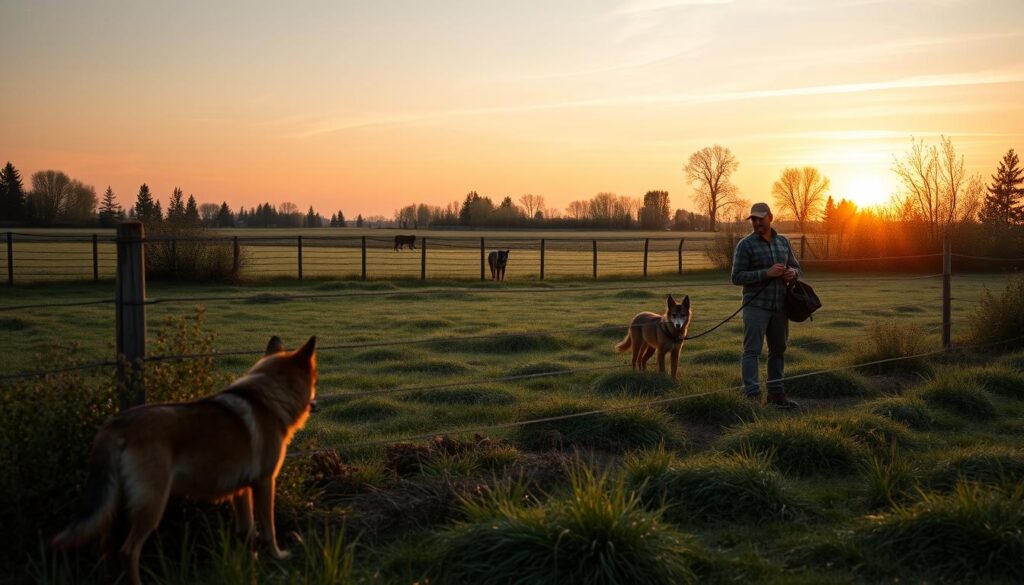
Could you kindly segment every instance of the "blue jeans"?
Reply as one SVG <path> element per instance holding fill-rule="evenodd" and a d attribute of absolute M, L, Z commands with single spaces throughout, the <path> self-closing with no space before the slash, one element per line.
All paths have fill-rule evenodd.
<path fill-rule="evenodd" d="M 773 311 L 749 305 L 743 308 L 744 338 L 741 369 L 745 394 L 749 396 L 760 396 L 759 367 L 759 357 L 766 338 L 768 349 L 766 388 L 769 394 L 783 393 L 784 389 L 781 379 L 784 375 L 784 355 L 788 338 L 788 319 L 784 308 Z"/>

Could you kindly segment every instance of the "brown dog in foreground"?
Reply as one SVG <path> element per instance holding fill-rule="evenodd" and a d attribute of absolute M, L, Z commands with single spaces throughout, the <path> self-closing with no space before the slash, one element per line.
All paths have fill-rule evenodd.
<path fill-rule="evenodd" d="M 89 475 L 81 515 L 51 541 L 58 550 L 81 545 L 109 531 L 116 514 L 126 514 L 130 531 L 119 553 L 130 584 L 140 584 L 139 559 L 144 542 L 158 526 L 170 495 L 179 495 L 209 501 L 232 501 L 240 533 L 249 540 L 255 535 L 254 516 L 260 537 L 276 560 L 290 555 L 277 547 L 274 520 L 275 481 L 284 460 L 286 448 L 295 431 L 302 427 L 315 403 L 316 383 L 315 336 L 295 352 L 287 352 L 277 336 L 270 339 L 265 354 L 248 372 L 221 392 L 192 402 L 152 404 L 128 409 L 111 418 L 97 433 L 90 456 Z"/>
<path fill-rule="evenodd" d="M 659 315 L 651 312 L 640 312 L 633 318 L 625 338 L 614 347 L 619 353 L 632 349 L 632 366 L 634 370 L 645 371 L 648 360 L 657 352 L 659 372 L 666 372 L 665 361 L 666 354 L 671 354 L 671 377 L 676 378 L 680 352 L 686 337 L 692 314 L 689 297 L 685 296 L 678 304 L 670 294 L 667 299 L 667 307 L 665 313 Z"/>

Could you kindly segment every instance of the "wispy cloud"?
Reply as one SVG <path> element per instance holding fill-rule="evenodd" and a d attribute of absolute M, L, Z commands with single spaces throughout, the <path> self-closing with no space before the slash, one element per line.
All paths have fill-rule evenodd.
<path fill-rule="evenodd" d="M 809 86 L 773 89 L 748 90 L 734 92 L 676 93 L 649 95 L 618 96 L 596 99 L 541 103 L 518 106 L 500 106 L 414 113 L 397 115 L 388 114 L 320 121 L 297 136 L 304 138 L 334 132 L 377 126 L 436 122 L 453 118 L 565 109 L 652 105 L 695 105 L 711 103 L 724 103 L 749 100 L 839 94 L 850 94 L 891 90 L 988 85 L 1024 82 L 1024 70 L 976 72 L 909 77 L 884 81 Z"/>

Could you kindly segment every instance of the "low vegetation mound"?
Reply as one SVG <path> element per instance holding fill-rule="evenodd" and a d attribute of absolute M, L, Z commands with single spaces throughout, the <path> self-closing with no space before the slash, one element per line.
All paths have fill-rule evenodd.
<path fill-rule="evenodd" d="M 994 293 L 985 288 L 982 293 L 973 315 L 968 321 L 971 327 L 966 340 L 970 343 L 983 344 L 1004 349 L 1018 349 L 1024 347 L 1024 307 L 1020 300 L 1024 297 L 1024 276 L 1017 276 L 1008 281 L 1002 293 Z"/>
<path fill-rule="evenodd" d="M 933 430 L 941 425 L 927 404 L 919 398 L 908 396 L 892 396 L 873 401 L 865 405 L 866 410 L 871 413 L 905 425 L 911 429 L 919 431 Z"/>
<path fill-rule="evenodd" d="M 1010 486 L 1024 481 L 1024 452 L 1006 447 L 983 446 L 957 449 L 942 457 L 932 475 L 931 485 L 941 488 L 950 488 L 961 480 L 993 486 Z"/>
<path fill-rule="evenodd" d="M 472 506 L 466 513 L 471 520 L 457 525 L 446 535 L 444 551 L 440 564 L 439 582 L 455 584 L 504 583 L 551 585 L 567 583 L 674 584 L 694 582 L 690 562 L 697 550 L 687 537 L 662 522 L 657 513 L 644 510 L 636 494 L 626 490 L 621 482 L 612 483 L 604 476 L 596 477 L 588 471 L 577 471 L 572 478 L 572 490 L 568 497 L 535 507 L 526 507 L 506 496 L 486 506 Z"/>
<path fill-rule="evenodd" d="M 727 426 L 751 421 L 755 419 L 757 411 L 754 405 L 737 391 L 722 391 L 682 397 L 663 404 L 667 411 L 673 415 L 688 422 Z"/>
<path fill-rule="evenodd" d="M 984 389 L 994 394 L 1017 400 L 1024 400 L 1024 373 L 1014 371 L 1008 368 L 994 367 L 988 367 L 969 371 L 981 385 Z"/>
<path fill-rule="evenodd" d="M 727 433 L 719 443 L 725 451 L 749 453 L 770 460 L 773 466 L 785 473 L 800 476 L 848 474 L 854 472 L 865 454 L 865 449 L 834 426 L 816 426 L 803 419 L 782 419 L 778 420 L 761 420 L 743 425 Z"/>
<path fill-rule="evenodd" d="M 964 372 L 955 370 L 944 373 L 918 389 L 918 396 L 930 406 L 956 415 L 975 420 L 990 420 L 996 417 L 998 413 L 994 404 L 979 382 L 973 377 Z"/>
<path fill-rule="evenodd" d="M 875 321 L 869 326 L 867 338 L 852 354 L 852 364 L 862 364 L 886 360 L 894 360 L 862 367 L 860 371 L 873 373 L 912 372 L 927 374 L 932 371 L 932 366 L 922 357 L 913 357 L 927 352 L 933 348 L 924 330 L 918 325 L 891 321 L 883 322 Z"/>
<path fill-rule="evenodd" d="M 873 395 L 874 392 L 865 376 L 850 370 L 842 370 L 823 372 L 803 377 L 795 377 L 804 374 L 810 374 L 812 370 L 802 369 L 787 374 L 787 378 L 794 378 L 786 381 L 786 392 L 794 397 L 815 398 L 862 397 Z"/>
<path fill-rule="evenodd" d="M 405 392 L 401 400 L 430 404 L 474 405 L 473 404 L 502 406 L 516 402 L 516 396 L 510 392 L 496 387 L 488 386 L 478 386 L 474 387 L 459 387 Z"/>
<path fill-rule="evenodd" d="M 676 387 L 676 383 L 669 376 L 656 372 L 638 372 L 629 371 L 610 374 L 603 376 L 596 381 L 593 387 L 596 392 L 606 395 L 642 396 L 660 396 L 666 394 Z"/>
<path fill-rule="evenodd" d="M 923 500 L 912 506 L 896 506 L 892 512 L 875 518 L 871 525 L 861 531 L 858 536 L 867 554 L 894 564 L 918 580 L 924 575 L 947 582 L 966 582 L 987 579 L 999 582 L 1024 582 L 1024 496 L 1024 488 L 1018 486 L 1011 491 L 985 488 L 976 484 L 960 483 L 951 494 L 923 494 Z"/>
<path fill-rule="evenodd" d="M 524 448 L 538 450 L 554 448 L 583 447 L 619 451 L 653 446 L 662 443 L 677 445 L 681 444 L 680 431 L 676 429 L 667 413 L 650 407 L 637 407 L 609 412 L 602 412 L 526 425 L 518 428 L 516 438 Z M 535 407 L 521 413 L 517 420 L 544 419 L 598 410 L 603 407 L 597 403 L 577 402 L 566 402 Z"/>

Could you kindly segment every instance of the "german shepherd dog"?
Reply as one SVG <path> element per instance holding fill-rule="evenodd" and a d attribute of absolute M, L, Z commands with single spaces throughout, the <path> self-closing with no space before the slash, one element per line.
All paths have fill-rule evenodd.
<path fill-rule="evenodd" d="M 130 531 L 119 552 L 129 584 L 140 584 L 139 559 L 144 542 L 159 524 L 170 494 L 214 501 L 232 502 L 240 535 L 250 541 L 256 534 L 254 523 L 259 526 L 259 536 L 275 559 L 289 558 L 290 553 L 277 547 L 274 519 L 275 482 L 293 434 L 302 427 L 315 403 L 317 373 L 315 361 L 315 336 L 299 349 L 288 353 L 276 335 L 269 342 L 264 356 L 244 375 L 221 392 L 192 402 L 142 405 L 116 414 L 98 431 L 91 450 L 88 479 L 81 514 L 51 541 L 55 548 L 64 549 L 81 545 L 100 535 L 109 543 L 111 527 L 117 514 L 124 514 Z"/>
<path fill-rule="evenodd" d="M 632 320 L 625 338 L 614 347 L 619 352 L 624 352 L 632 348 L 632 366 L 634 371 L 645 371 L 647 363 L 653 355 L 657 353 L 659 372 L 665 373 L 665 355 L 671 353 L 671 377 L 676 380 L 679 357 L 688 329 L 692 314 L 689 297 L 684 295 L 682 302 L 677 303 L 670 294 L 667 298 L 667 307 L 665 313 L 659 314 L 648 312 L 638 313 Z"/>
<path fill-rule="evenodd" d="M 404 248 L 405 245 L 408 245 L 411 250 L 416 250 L 414 245 L 416 240 L 416 235 L 396 235 L 394 238 L 394 249 L 396 252 Z"/>
<path fill-rule="evenodd" d="M 491 251 L 488 256 L 488 263 L 492 277 L 492 280 L 504 280 L 504 277 L 508 259 L 509 250 L 498 250 L 494 251 Z"/>

